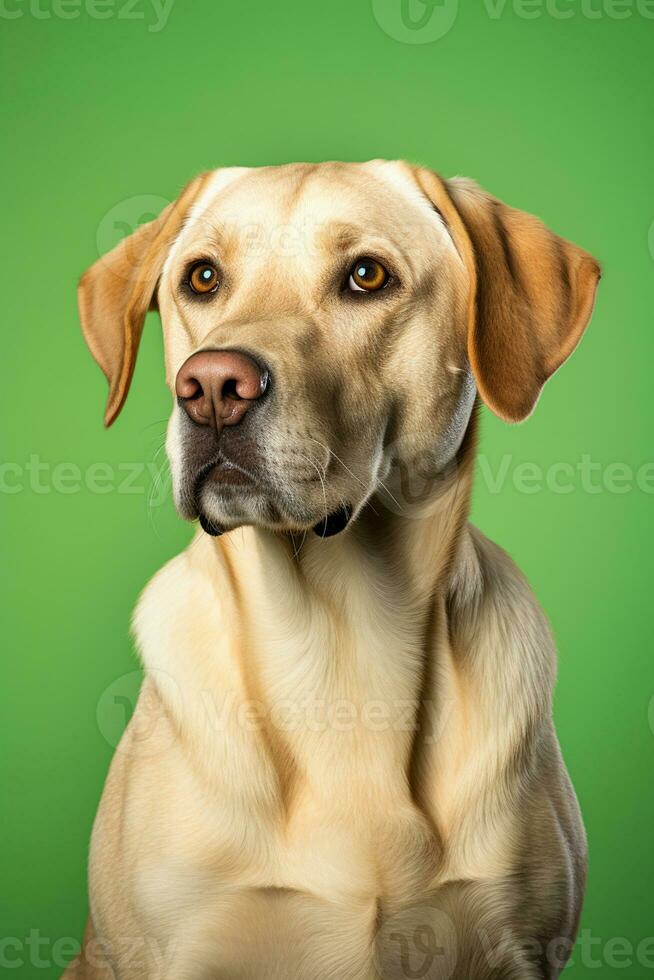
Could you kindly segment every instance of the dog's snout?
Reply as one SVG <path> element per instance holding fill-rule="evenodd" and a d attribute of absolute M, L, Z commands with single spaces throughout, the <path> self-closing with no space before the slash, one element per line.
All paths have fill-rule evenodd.
<path fill-rule="evenodd" d="M 250 407 L 269 390 L 269 372 L 248 355 L 240 351 L 228 350 L 205 350 L 194 354 L 183 364 L 176 378 L 176 395 L 191 420 L 200 425 L 210 426 L 219 431 L 226 425 L 236 425 L 240 423 Z"/>

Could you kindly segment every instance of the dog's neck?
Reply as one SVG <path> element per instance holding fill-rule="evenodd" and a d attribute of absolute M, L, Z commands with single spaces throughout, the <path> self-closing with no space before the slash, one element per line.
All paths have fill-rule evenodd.
<path fill-rule="evenodd" d="M 405 777 L 420 758 L 415 745 L 420 740 L 425 704 L 431 714 L 425 726 L 432 729 L 442 712 L 432 690 L 435 650 L 447 635 L 446 595 L 467 515 L 474 460 L 475 431 L 473 421 L 458 454 L 457 465 L 434 481 L 434 493 L 404 514 L 401 506 L 391 513 L 376 499 L 343 534 L 324 540 L 309 534 L 303 543 L 251 527 L 219 539 L 200 539 L 201 548 L 213 548 L 221 565 L 222 589 L 227 574 L 239 620 L 238 657 L 245 698 L 260 707 L 271 758 L 276 760 L 282 796 L 290 806 L 299 780 L 321 798 L 343 799 L 338 790 L 344 756 L 353 786 L 363 787 L 372 805 L 386 806 L 389 791 L 400 807 L 406 788 Z M 292 760 L 292 766 L 279 765 L 279 760 Z"/>

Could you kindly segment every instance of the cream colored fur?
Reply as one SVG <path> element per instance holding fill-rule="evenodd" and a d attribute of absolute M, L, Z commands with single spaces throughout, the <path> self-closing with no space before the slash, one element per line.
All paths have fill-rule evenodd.
<path fill-rule="evenodd" d="M 393 449 L 363 431 L 350 456 L 334 467 L 335 499 L 357 491 L 357 520 L 341 535 L 324 541 L 311 533 L 244 524 L 218 540 L 199 532 L 186 551 L 168 563 L 147 586 L 135 610 L 134 631 L 146 676 L 139 703 L 112 763 L 93 833 L 90 860 L 90 917 L 84 954 L 65 975 L 92 980 L 371 980 L 557 977 L 574 942 L 585 873 L 585 835 L 550 719 L 556 657 L 547 623 L 522 575 L 507 555 L 466 522 L 474 462 L 474 387 L 462 328 L 472 274 L 452 220 L 430 208 L 412 167 L 377 162 L 305 178 L 297 170 L 217 172 L 206 185 L 169 252 L 159 288 L 169 384 L 189 353 L 222 336 L 220 323 L 199 310 L 181 311 L 174 284 L 180 258 L 213 214 L 270 228 L 312 217 L 311 241 L 323 234 L 339 193 L 348 196 L 356 177 L 363 224 L 367 207 L 386 213 L 387 228 L 373 233 L 391 238 L 400 214 L 412 214 L 412 232 L 396 248 L 409 254 L 416 292 L 403 329 L 375 382 L 373 399 L 394 388 L 409 393 Z M 241 274 L 256 283 L 264 263 L 280 272 L 267 279 L 266 299 L 232 293 L 222 322 L 240 324 L 269 303 L 250 343 L 273 353 L 299 381 L 305 369 L 288 339 L 270 335 L 269 322 L 287 309 L 289 324 L 301 322 L 307 302 L 320 331 L 329 329 L 332 353 L 355 388 L 361 376 L 356 360 L 373 356 L 357 346 L 353 325 L 292 292 L 288 275 L 315 279 L 322 251 L 303 247 L 281 260 L 274 250 L 242 257 Z M 408 500 L 396 464 L 408 465 L 427 452 L 433 480 L 419 502 Z M 178 407 L 174 410 L 167 444 L 176 481 L 184 465 Z M 310 396 L 299 384 L 295 410 L 302 419 L 313 418 Z M 437 292 L 421 285 L 435 261 L 440 269 Z M 285 446 L 270 432 L 271 456 L 283 454 Z M 357 325 L 359 338 L 378 329 L 369 321 Z M 292 187 L 293 209 L 278 191 Z"/>

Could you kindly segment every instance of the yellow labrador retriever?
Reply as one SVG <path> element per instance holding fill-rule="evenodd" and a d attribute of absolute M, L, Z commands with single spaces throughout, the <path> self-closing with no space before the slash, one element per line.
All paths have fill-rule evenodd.
<path fill-rule="evenodd" d="M 557 977 L 568 958 L 577 928 L 585 876 L 585 838 L 574 794 L 563 765 L 550 714 L 556 659 L 548 626 L 526 582 L 508 557 L 467 523 L 474 463 L 477 398 L 510 423 L 529 416 L 545 382 L 575 348 L 591 315 L 600 268 L 590 255 L 462 179 L 447 180 L 402 162 L 220 169 L 197 178 L 155 221 L 143 226 L 84 274 L 80 287 L 81 321 L 89 348 L 110 382 L 105 424 L 113 423 L 126 398 L 147 310 L 161 311 L 168 381 L 174 402 L 167 443 L 177 508 L 202 526 L 189 548 L 157 574 L 140 599 L 133 624 L 146 675 L 138 705 L 113 761 L 94 828 L 90 859 L 90 915 L 83 951 L 65 975 L 90 980 L 381 980 Z"/>

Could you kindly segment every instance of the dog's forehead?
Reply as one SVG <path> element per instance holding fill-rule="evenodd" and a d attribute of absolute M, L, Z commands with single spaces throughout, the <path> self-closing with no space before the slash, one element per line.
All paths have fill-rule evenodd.
<path fill-rule="evenodd" d="M 218 170 L 212 174 L 204 191 L 194 206 L 175 247 L 176 252 L 201 238 L 223 231 L 233 232 L 241 230 L 251 234 L 258 229 L 282 236 L 286 229 L 299 230 L 320 242 L 333 241 L 331 233 L 354 232 L 408 238 L 423 226 L 432 231 L 436 224 L 430 203 L 420 190 L 407 165 L 384 161 L 373 161 L 363 164 L 344 163 L 298 164 L 253 169 L 241 168 Z"/>

